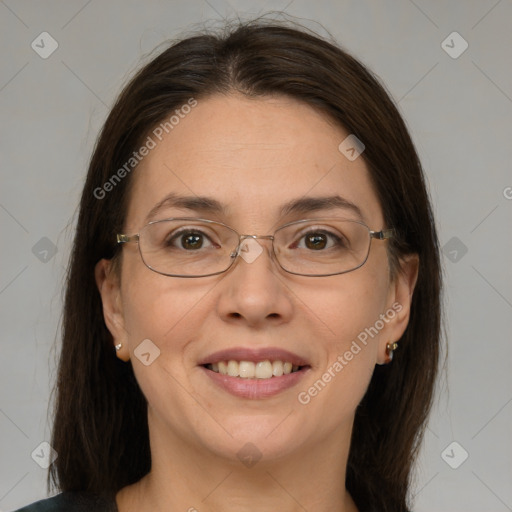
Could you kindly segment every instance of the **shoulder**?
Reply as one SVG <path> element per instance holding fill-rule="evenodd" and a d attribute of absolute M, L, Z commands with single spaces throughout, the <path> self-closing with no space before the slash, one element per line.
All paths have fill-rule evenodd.
<path fill-rule="evenodd" d="M 117 507 L 114 498 L 105 498 L 94 494 L 82 492 L 64 492 L 52 497 L 38 501 L 19 509 L 13 512 L 117 512 Z"/>

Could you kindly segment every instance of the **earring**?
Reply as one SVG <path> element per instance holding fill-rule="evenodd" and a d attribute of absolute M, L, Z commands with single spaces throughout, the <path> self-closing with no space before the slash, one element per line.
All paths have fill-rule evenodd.
<path fill-rule="evenodd" d="M 389 364 L 393 360 L 393 356 L 394 350 L 396 350 L 398 346 L 398 342 L 388 342 L 386 346 L 386 351 L 387 360 L 386 358 L 385 364 Z"/>
<path fill-rule="evenodd" d="M 115 348 L 116 352 L 120 350 L 122 346 L 122 344 L 120 343 L 116 345 L 115 344 Z"/>

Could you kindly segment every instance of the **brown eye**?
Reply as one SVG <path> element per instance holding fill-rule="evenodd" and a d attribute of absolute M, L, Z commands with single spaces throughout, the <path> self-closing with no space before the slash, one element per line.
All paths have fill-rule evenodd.
<path fill-rule="evenodd" d="M 165 240 L 165 247 L 169 249 L 175 249 L 189 251 L 194 251 L 207 248 L 211 243 L 210 238 L 204 233 L 195 229 L 181 229 L 178 232 L 174 231 L 167 236 Z"/>
<path fill-rule="evenodd" d="M 191 234 L 182 235 L 180 241 L 181 245 L 184 249 L 188 249 L 193 250 L 200 249 L 203 245 L 203 235 L 196 233 L 189 233 Z"/>
<path fill-rule="evenodd" d="M 312 251 L 321 252 L 325 250 L 339 250 L 345 248 L 346 246 L 344 237 L 339 236 L 333 232 L 321 229 L 311 229 L 307 232 L 302 234 L 299 240 L 295 244 L 295 248 L 302 249 L 306 249 Z"/>
<path fill-rule="evenodd" d="M 309 234 L 305 236 L 305 244 L 308 249 L 316 250 L 323 249 L 327 246 L 327 236 L 324 234 L 315 233 L 317 234 Z"/>

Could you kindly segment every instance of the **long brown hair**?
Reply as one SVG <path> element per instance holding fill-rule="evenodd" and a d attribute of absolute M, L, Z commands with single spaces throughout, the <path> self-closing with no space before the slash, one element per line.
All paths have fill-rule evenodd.
<path fill-rule="evenodd" d="M 132 172 L 114 184 L 106 195 L 97 192 L 141 145 L 152 129 L 188 100 L 237 91 L 251 97 L 283 94 L 301 101 L 324 113 L 365 144 L 364 157 L 381 204 L 385 223 L 396 228 L 398 236 L 390 242 L 391 262 L 410 252 L 419 254 L 419 274 L 412 302 L 410 320 L 392 364 L 376 368 L 367 392 L 356 411 L 345 484 L 360 511 L 407 511 L 412 471 L 432 402 L 438 366 L 441 335 L 441 275 L 437 234 L 421 165 L 403 119 L 382 85 L 361 63 L 336 45 L 300 27 L 260 20 L 238 24 L 222 33 L 202 33 L 174 43 L 141 69 L 122 91 L 103 127 L 92 156 L 80 204 L 78 222 L 68 271 L 62 329 L 63 337 L 57 380 L 52 445 L 59 454 L 48 475 L 48 489 L 89 491 L 107 495 L 141 479 L 151 468 L 146 401 L 135 379 L 131 364 L 117 359 L 111 335 L 103 320 L 101 299 L 95 284 L 94 267 L 100 259 L 117 257 L 115 235 L 123 230 Z"/>

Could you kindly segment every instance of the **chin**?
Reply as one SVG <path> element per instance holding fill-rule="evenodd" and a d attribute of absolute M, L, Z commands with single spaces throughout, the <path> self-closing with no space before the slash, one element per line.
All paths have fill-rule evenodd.
<path fill-rule="evenodd" d="M 239 413 L 230 420 L 226 419 L 222 424 L 225 430 L 214 429 L 217 435 L 211 436 L 211 429 L 207 438 L 202 441 L 209 450 L 221 456 L 238 462 L 245 457 L 256 459 L 260 458 L 264 461 L 276 460 L 292 453 L 305 443 L 307 437 L 305 429 L 295 424 L 288 410 L 285 414 L 265 415 L 245 415 L 241 417 Z"/>

